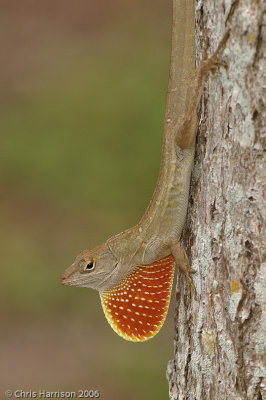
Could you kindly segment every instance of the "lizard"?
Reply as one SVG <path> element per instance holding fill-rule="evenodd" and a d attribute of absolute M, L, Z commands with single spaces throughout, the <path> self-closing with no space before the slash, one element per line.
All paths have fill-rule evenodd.
<path fill-rule="evenodd" d="M 153 196 L 143 216 L 138 224 L 110 238 L 104 243 L 91 250 L 85 250 L 78 254 L 73 264 L 64 271 L 61 280 L 62 285 L 86 287 L 98 290 L 105 316 L 115 332 L 126 340 L 140 342 L 150 339 L 158 333 L 164 322 L 168 311 L 174 275 L 175 265 L 183 272 L 195 294 L 192 275 L 195 271 L 190 266 L 187 255 L 180 242 L 180 237 L 186 217 L 191 175 L 194 159 L 195 145 L 198 123 L 198 108 L 209 72 L 215 70 L 220 63 L 217 58 L 220 51 L 224 47 L 229 35 L 229 30 L 225 35 L 212 56 L 207 58 L 207 44 L 204 51 L 203 59 L 199 67 L 195 71 L 194 4 L 193 0 L 173 0 L 172 42 L 170 72 L 167 96 L 161 166 L 157 183 Z"/>

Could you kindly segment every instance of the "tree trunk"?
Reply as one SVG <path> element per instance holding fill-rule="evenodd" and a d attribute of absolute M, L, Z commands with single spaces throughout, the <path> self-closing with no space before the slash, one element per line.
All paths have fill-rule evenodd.
<path fill-rule="evenodd" d="M 210 42 L 209 55 L 213 54 L 220 40 L 230 27 L 231 33 L 226 48 L 220 57 L 226 64 L 208 80 L 201 104 L 200 123 L 196 148 L 196 158 L 191 185 L 191 194 L 186 225 L 183 234 L 183 243 L 190 257 L 192 267 L 198 272 L 193 277 L 197 292 L 197 300 L 193 299 L 183 277 L 179 274 L 176 289 L 176 312 L 174 350 L 174 360 L 168 362 L 167 374 L 171 399 L 215 400 L 232 399 L 240 400 L 266 398 L 265 381 L 264 347 L 266 342 L 265 321 L 265 266 L 263 262 L 263 145 L 262 130 L 263 120 L 262 79 L 263 74 L 262 39 L 263 1 L 243 0 L 239 1 L 206 0 L 196 2 L 196 37 L 197 59 L 199 64 L 203 51 L 206 28 Z"/>

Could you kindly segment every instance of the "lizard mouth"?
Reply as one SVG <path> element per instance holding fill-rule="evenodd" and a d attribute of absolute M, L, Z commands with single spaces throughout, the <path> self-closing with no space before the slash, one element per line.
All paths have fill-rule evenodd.
<path fill-rule="evenodd" d="M 82 281 L 81 283 L 79 279 L 75 279 L 75 281 L 71 276 L 71 279 L 69 279 L 63 275 L 61 279 L 61 284 L 65 286 L 74 286 L 78 287 L 79 286 L 83 286 Z"/>
<path fill-rule="evenodd" d="M 61 280 L 61 284 L 65 286 L 78 286 L 79 281 L 77 276 L 75 277 L 77 270 L 76 262 L 74 262 L 71 266 L 66 269 L 62 275 Z"/>
<path fill-rule="evenodd" d="M 71 265 L 71 267 L 66 270 L 63 274 L 61 278 L 61 284 L 65 286 L 79 286 L 79 280 L 74 278 L 73 276 L 75 273 L 75 271 L 73 271 L 73 265 Z"/>
<path fill-rule="evenodd" d="M 61 278 L 61 284 L 65 286 L 71 286 L 73 281 L 71 283 L 67 278 L 67 277 L 63 275 Z"/>

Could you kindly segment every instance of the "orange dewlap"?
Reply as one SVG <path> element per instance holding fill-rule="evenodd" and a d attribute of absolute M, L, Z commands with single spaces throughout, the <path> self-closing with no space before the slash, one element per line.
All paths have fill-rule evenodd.
<path fill-rule="evenodd" d="M 165 320 L 169 306 L 174 274 L 175 262 L 174 257 L 171 255 L 163 259 L 155 262 L 149 265 L 140 266 L 126 278 L 119 285 L 108 291 L 100 294 L 102 306 L 106 317 L 111 326 L 117 334 L 127 340 L 138 342 L 148 340 L 157 334 L 161 328 Z"/>

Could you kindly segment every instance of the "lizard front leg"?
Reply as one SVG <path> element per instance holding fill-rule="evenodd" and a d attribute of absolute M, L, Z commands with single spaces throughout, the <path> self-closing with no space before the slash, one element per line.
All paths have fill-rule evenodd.
<path fill-rule="evenodd" d="M 193 291 L 195 298 L 196 296 L 196 291 L 194 283 L 191 275 L 197 272 L 191 268 L 189 262 L 187 255 L 184 249 L 181 245 L 179 240 L 171 238 L 169 239 L 165 239 L 164 241 L 164 245 L 168 247 L 175 260 L 176 264 L 176 265 L 185 275 L 188 283 L 191 287 Z"/>

